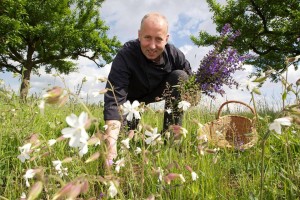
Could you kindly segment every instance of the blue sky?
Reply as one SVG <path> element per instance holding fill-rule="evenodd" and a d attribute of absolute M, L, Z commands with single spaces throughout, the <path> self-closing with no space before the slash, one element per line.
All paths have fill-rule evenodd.
<path fill-rule="evenodd" d="M 179 0 L 149 0 L 145 1 L 137 0 L 106 0 L 102 5 L 100 12 L 102 18 L 110 28 L 108 34 L 111 36 L 117 36 L 119 40 L 123 43 L 128 40 L 137 38 L 141 18 L 147 13 L 151 11 L 157 11 L 162 13 L 168 18 L 169 24 L 170 38 L 169 42 L 174 44 L 184 52 L 194 71 L 196 71 L 199 64 L 204 55 L 209 51 L 209 47 L 198 47 L 191 42 L 190 38 L 191 34 L 197 36 L 200 30 L 204 30 L 215 35 L 215 26 L 211 21 L 212 16 L 205 0 L 187 0 L 183 1 Z M 102 100 L 101 96 L 93 98 L 92 93 L 104 88 L 104 84 L 97 84 L 93 81 L 95 76 L 107 76 L 111 67 L 108 63 L 103 69 L 96 68 L 93 62 L 86 59 L 80 59 L 76 61 L 79 71 L 63 77 L 64 81 L 60 78 L 45 73 L 40 71 L 41 76 L 33 75 L 31 81 L 31 93 L 41 94 L 53 86 L 57 85 L 64 86 L 63 81 L 71 91 L 75 91 L 78 85 L 85 76 L 88 80 L 83 86 L 81 97 L 96 102 Z M 272 104 L 280 102 L 281 85 L 267 82 L 261 90 L 263 94 L 257 98 Z M 249 104 L 250 98 L 250 94 L 244 91 L 226 88 L 226 95 L 223 97 L 218 96 L 217 101 L 222 103 L 227 99 L 231 99 L 243 101 Z M 4 80 L 6 84 L 16 91 L 18 90 L 20 84 L 18 78 L 12 78 L 11 73 L 0 73 L 0 79 Z M 235 79 L 239 81 L 246 78 L 254 69 L 250 66 L 246 66 L 246 71 L 239 72 L 234 75 Z M 300 72 L 291 68 L 289 71 L 289 80 L 294 83 L 300 76 Z M 226 0 L 217 1 L 224 4 Z"/>

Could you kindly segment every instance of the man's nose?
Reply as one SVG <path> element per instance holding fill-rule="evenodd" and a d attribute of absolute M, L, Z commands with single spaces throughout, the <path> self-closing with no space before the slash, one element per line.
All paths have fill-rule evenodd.
<path fill-rule="evenodd" d="M 149 46 L 151 49 L 155 49 L 156 47 L 156 45 L 155 40 L 151 40 Z"/>

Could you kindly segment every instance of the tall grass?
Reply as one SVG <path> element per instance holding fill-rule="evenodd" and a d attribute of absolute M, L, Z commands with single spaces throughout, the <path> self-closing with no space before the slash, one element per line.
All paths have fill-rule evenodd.
<path fill-rule="evenodd" d="M 197 139 L 198 122 L 202 124 L 214 120 L 217 109 L 210 109 L 207 102 L 203 103 L 198 107 L 185 112 L 183 125 L 188 131 L 188 135 L 177 141 L 168 140 L 163 144 L 148 147 L 143 140 L 143 131 L 137 131 L 134 138 L 130 140 L 130 149 L 120 150 L 120 157 L 126 158 L 125 167 L 121 167 L 119 174 L 112 168 L 111 172 L 104 171 L 102 157 L 105 153 L 104 141 L 98 146 L 90 145 L 88 153 L 81 158 L 78 155 L 77 150 L 68 146 L 68 139 L 58 142 L 52 146 L 47 146 L 47 140 L 61 137 L 61 130 L 67 126 L 65 118 L 72 113 L 78 115 L 85 109 L 79 104 L 73 103 L 60 107 L 47 105 L 43 116 L 39 111 L 37 98 L 29 99 L 27 103 L 20 104 L 16 97 L 10 97 L 0 96 L 0 199 L 20 199 L 23 192 L 28 195 L 30 188 L 26 187 L 24 176 L 26 170 L 39 168 L 43 170 L 43 177 L 37 177 L 29 180 L 32 186 L 38 179 L 43 181 L 43 190 L 37 199 L 53 199 L 54 194 L 65 185 L 75 180 L 88 180 L 88 189 L 77 198 L 82 199 L 109 199 L 108 189 L 110 185 L 108 181 L 115 181 L 118 191 L 116 198 L 125 199 L 170 199 L 259 199 L 263 193 L 263 199 L 299 199 L 300 193 L 299 187 L 300 183 L 300 130 L 293 126 L 285 130 L 284 134 L 278 135 L 271 133 L 267 140 L 263 143 L 261 139 L 268 131 L 268 124 L 279 115 L 266 107 L 267 104 L 258 105 L 260 118 L 257 129 L 259 134 L 259 142 L 253 147 L 243 151 L 232 149 L 221 149 L 213 153 L 200 154 Z M 23 163 L 16 157 L 20 154 L 18 148 L 24 145 L 33 134 L 37 134 L 39 139 L 42 143 L 40 153 L 36 152 L 30 159 Z M 142 117 L 141 125 L 162 128 L 162 113 L 146 110 Z M 97 120 L 97 127 L 91 126 L 88 132 L 91 136 L 98 129 L 102 131 L 104 123 L 102 113 L 103 108 L 99 105 L 87 105 L 89 110 Z M 62 160 L 67 157 L 72 157 L 72 162 L 63 163 L 63 167 L 68 167 L 68 175 L 58 176 L 52 164 L 52 160 Z M 178 178 L 168 183 L 163 180 L 159 182 L 158 169 L 164 170 L 164 177 L 169 173 L 183 174 L 185 182 Z M 97 150 L 101 154 L 100 158 L 92 162 L 84 163 Z M 191 174 L 186 165 L 199 175 L 197 180 L 192 180 Z M 129 136 L 123 131 L 119 137 L 119 142 Z M 137 146 L 143 150 L 141 154 L 134 153 Z M 242 111 L 247 117 L 252 115 L 247 111 Z M 261 183 L 263 171 L 263 186 Z M 209 146 L 210 150 L 216 147 Z M 265 159 L 262 164 L 262 155 Z"/>

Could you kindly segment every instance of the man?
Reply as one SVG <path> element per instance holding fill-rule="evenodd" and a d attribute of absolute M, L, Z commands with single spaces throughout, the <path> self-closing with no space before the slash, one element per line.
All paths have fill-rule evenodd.
<path fill-rule="evenodd" d="M 113 91 L 108 91 L 104 97 L 104 118 L 105 122 L 108 127 L 106 131 L 107 136 L 107 145 L 108 153 L 106 157 L 107 164 L 112 163 L 112 160 L 117 157 L 117 147 L 116 145 L 121 125 L 121 116 L 118 107 L 128 100 L 132 103 L 135 100 L 147 103 L 155 102 L 156 97 L 165 97 L 165 109 L 172 109 L 172 113 L 164 111 L 164 131 L 172 124 L 176 124 L 181 125 L 182 112 L 178 110 L 177 106 L 180 95 L 178 89 L 170 86 L 178 85 L 181 80 L 187 80 L 188 76 L 192 74 L 190 65 L 181 51 L 172 45 L 167 43 L 169 38 L 168 29 L 168 23 L 166 18 L 161 14 L 153 12 L 148 14 L 143 17 L 138 35 L 138 39 L 130 41 L 124 44 L 123 48 L 119 51 L 114 60 L 108 78 L 107 88 L 111 88 Z M 129 130 L 135 130 L 137 123 L 127 123 Z M 165 95 L 167 86 L 170 91 L 170 95 Z"/>

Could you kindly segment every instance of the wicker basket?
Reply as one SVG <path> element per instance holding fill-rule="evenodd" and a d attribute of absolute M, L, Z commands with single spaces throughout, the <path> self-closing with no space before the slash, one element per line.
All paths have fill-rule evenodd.
<path fill-rule="evenodd" d="M 233 101 L 228 101 L 224 103 L 220 106 L 216 120 L 205 124 L 202 128 L 199 129 L 199 135 L 206 135 L 210 143 L 219 147 L 223 147 L 233 148 L 241 150 L 249 148 L 256 144 L 257 140 L 257 134 L 255 126 L 255 120 L 256 114 L 253 108 L 246 104 L 239 101 L 235 101 L 231 100 Z M 222 108 L 229 103 L 237 103 L 245 106 L 249 108 L 254 116 L 252 120 L 246 117 L 234 115 L 229 115 L 221 116 Z"/>

